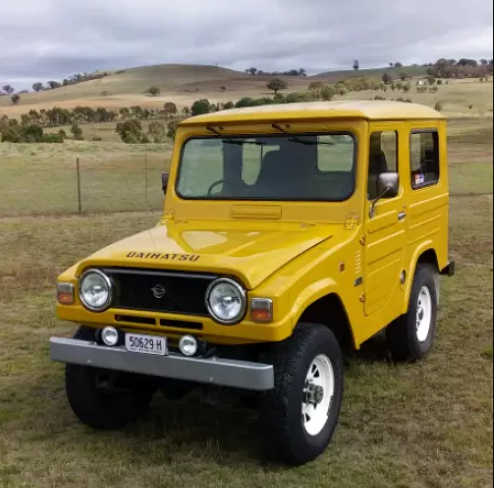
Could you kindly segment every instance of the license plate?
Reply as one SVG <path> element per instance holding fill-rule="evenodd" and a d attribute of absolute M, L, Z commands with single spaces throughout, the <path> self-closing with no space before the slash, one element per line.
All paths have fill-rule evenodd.
<path fill-rule="evenodd" d="M 126 348 L 129 352 L 162 356 L 166 356 L 168 352 L 167 349 L 167 342 L 166 338 L 146 335 L 126 334 Z"/>

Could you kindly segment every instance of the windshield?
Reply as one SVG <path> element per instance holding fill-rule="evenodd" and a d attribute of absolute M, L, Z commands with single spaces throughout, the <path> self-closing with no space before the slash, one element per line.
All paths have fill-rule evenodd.
<path fill-rule="evenodd" d="M 177 186 L 177 194 L 184 199 L 223 200 L 282 201 L 344 201 L 351 197 L 355 190 L 356 143 L 353 135 L 346 133 L 335 133 L 322 135 L 284 135 L 269 137 L 194 138 L 187 141 L 183 150 Z"/>

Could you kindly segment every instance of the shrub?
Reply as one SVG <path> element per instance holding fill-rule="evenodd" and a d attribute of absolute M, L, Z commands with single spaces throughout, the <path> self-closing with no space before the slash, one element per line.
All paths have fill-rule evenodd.
<path fill-rule="evenodd" d="M 32 124 L 27 126 L 23 126 L 21 129 L 20 134 L 22 142 L 31 143 L 35 143 L 42 142 L 43 136 L 43 129 L 40 125 Z"/>
<path fill-rule="evenodd" d="M 11 98 L 12 103 L 15 105 L 19 104 L 21 98 L 19 94 L 13 94 Z"/>
<path fill-rule="evenodd" d="M 80 141 L 84 140 L 84 137 L 83 132 L 79 125 L 77 124 L 73 124 L 70 130 L 75 140 Z"/>
<path fill-rule="evenodd" d="M 208 99 L 203 99 L 197 101 L 192 105 L 191 112 L 193 116 L 201 115 L 209 113 L 211 108 L 211 104 Z"/>
<path fill-rule="evenodd" d="M 64 139 L 61 135 L 57 133 L 58 134 L 43 134 L 42 138 L 40 142 L 50 144 L 59 144 L 64 143 Z"/>
<path fill-rule="evenodd" d="M 21 141 L 21 136 L 20 131 L 18 127 L 8 127 L 2 131 L 2 137 L 1 142 L 16 143 L 20 143 Z"/>
<path fill-rule="evenodd" d="M 93 136 L 92 141 L 95 142 L 102 142 L 102 138 L 99 136 Z"/>
<path fill-rule="evenodd" d="M 235 106 L 238 108 L 250 107 L 253 106 L 254 102 L 254 99 L 250 97 L 245 97 L 243 98 L 237 102 Z"/>
<path fill-rule="evenodd" d="M 168 124 L 168 128 L 167 135 L 170 139 L 174 140 L 175 139 L 178 126 L 178 122 L 177 121 L 173 121 Z"/>
<path fill-rule="evenodd" d="M 149 134 L 149 138 L 155 143 L 164 143 L 166 138 L 166 128 L 160 123 L 155 121 L 150 124 L 148 130 Z"/>
<path fill-rule="evenodd" d="M 442 103 L 441 102 L 437 102 L 435 105 L 435 110 L 439 112 L 442 112 L 444 107 Z"/>
<path fill-rule="evenodd" d="M 135 119 L 131 119 L 117 124 L 116 132 L 119 134 L 123 142 L 129 144 L 136 144 L 140 143 L 143 137 L 142 130 L 142 126 L 140 122 Z"/>

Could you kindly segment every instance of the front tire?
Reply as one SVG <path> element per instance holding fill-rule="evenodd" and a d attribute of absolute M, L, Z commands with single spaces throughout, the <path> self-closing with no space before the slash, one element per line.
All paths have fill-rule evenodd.
<path fill-rule="evenodd" d="M 332 441 L 340 415 L 344 391 L 343 357 L 339 344 L 333 332 L 323 325 L 300 324 L 292 337 L 286 341 L 274 346 L 271 360 L 275 368 L 275 389 L 267 394 L 263 401 L 260 414 L 260 421 L 269 457 L 291 465 L 303 465 L 314 460 L 324 453 Z"/>
<path fill-rule="evenodd" d="M 81 422 L 96 430 L 115 430 L 123 428 L 129 423 L 135 420 L 148 409 L 154 395 L 154 387 L 131 375 L 76 365 L 66 365 L 66 392 L 69 403 L 74 413 Z M 81 327 L 74 338 L 85 340 L 94 340 L 95 334 L 94 330 Z"/>
<path fill-rule="evenodd" d="M 415 277 L 412 289 L 408 313 L 401 317 L 388 327 L 386 334 L 388 348 L 393 358 L 399 361 L 409 361 L 416 362 L 421 360 L 429 354 L 433 347 L 437 329 L 439 302 L 439 274 L 436 268 L 429 264 L 419 264 Z"/>

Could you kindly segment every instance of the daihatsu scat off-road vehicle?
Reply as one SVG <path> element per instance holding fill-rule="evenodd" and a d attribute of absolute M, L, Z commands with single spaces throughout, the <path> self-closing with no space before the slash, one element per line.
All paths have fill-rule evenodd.
<path fill-rule="evenodd" d="M 195 388 L 225 388 L 256 395 L 259 406 L 259 417 L 271 457 L 297 466 L 314 460 L 328 448 L 337 426 L 344 394 L 343 349 L 357 349 L 376 334 L 386 330 L 388 346 L 395 358 L 416 361 L 427 355 L 432 348 L 437 326 L 440 275 L 453 275 L 456 267 L 448 259 L 449 193 L 446 122 L 440 113 L 420 105 L 384 102 L 286 104 L 228 111 L 186 119 L 178 128 L 170 175 L 164 175 L 166 201 L 162 220 L 155 228 L 110 246 L 70 268 L 58 279 L 58 316 L 81 326 L 73 339 L 51 338 L 51 358 L 66 365 L 66 390 L 71 407 L 81 422 L 98 429 L 121 428 L 144 412 L 159 389 L 169 398 L 178 398 Z"/>

